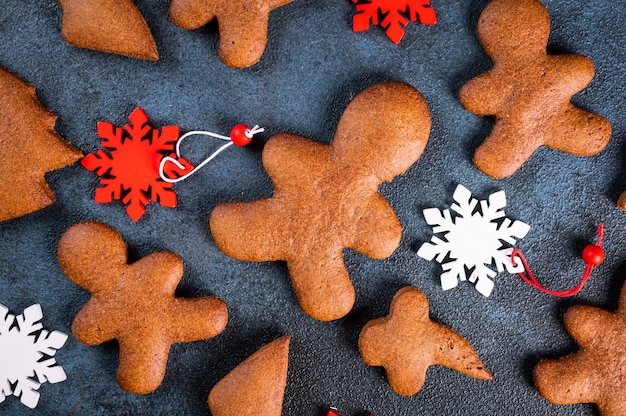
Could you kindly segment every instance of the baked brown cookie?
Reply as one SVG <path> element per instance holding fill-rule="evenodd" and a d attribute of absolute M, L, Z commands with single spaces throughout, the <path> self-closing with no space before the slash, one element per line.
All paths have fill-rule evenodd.
<path fill-rule="evenodd" d="M 131 0 L 57 0 L 63 9 L 62 32 L 63 38 L 70 44 L 78 47 L 128 56 L 133 58 L 149 60 L 159 60 L 157 48 L 149 28 L 146 22 Z"/>
<path fill-rule="evenodd" d="M 596 403 L 602 416 L 623 416 L 626 412 L 626 341 L 626 284 L 622 288 L 617 311 L 611 312 L 595 307 L 584 305 L 576 305 L 569 308 L 564 316 L 565 328 L 579 346 L 579 351 L 555 360 L 543 359 L 534 367 L 533 374 L 536 388 L 545 399 L 555 404 Z"/>
<path fill-rule="evenodd" d="M 208 404 L 213 416 L 280 416 L 282 412 L 283 397 L 287 381 L 288 359 L 290 336 L 286 335 L 264 346 L 235 368 L 215 385 L 208 396 Z"/>
<path fill-rule="evenodd" d="M 503 178 L 511 175 L 519 169 L 539 147 L 543 145 L 578 156 L 594 155 L 604 149 L 611 137 L 611 124 L 602 117 L 573 106 L 570 102 L 571 97 L 587 86 L 592 80 L 595 70 L 591 60 L 581 55 L 548 55 L 546 51 L 550 29 L 550 18 L 544 6 L 538 0 L 492 0 L 483 11 L 478 21 L 478 37 L 483 47 L 494 62 L 494 68 L 466 83 L 460 90 L 460 101 L 467 110 L 480 116 L 495 116 L 496 121 L 491 133 L 475 153 L 474 164 L 482 171 L 493 178 Z"/>
<path fill-rule="evenodd" d="M 478 379 L 490 380 L 492 377 L 468 342 L 454 331 L 430 320 L 428 300 L 418 289 L 408 286 L 399 290 L 393 298 L 388 316 L 369 321 L 362 330 L 358 342 L 362 359 L 369 366 L 384 366 L 391 387 L 398 395 L 409 396 L 415 394 L 423 387 L 428 367 L 432 365 L 442 365 Z"/>
<path fill-rule="evenodd" d="M 0 67 L 0 100 L 2 104 L 0 111 L 0 221 L 22 216 L 46 207 L 55 201 L 54 195 L 44 179 L 45 172 L 62 168 L 75 162 L 82 157 L 81 153 L 60 137 L 54 130 L 56 116 L 38 102 L 34 88 Z"/>
<path fill-rule="evenodd" d="M 355 97 L 342 115 L 332 144 L 326 145 L 289 133 L 275 135 L 267 142 L 263 151 L 263 164 L 275 186 L 273 197 L 252 202 L 220 204 L 210 215 L 211 232 L 218 247 L 226 254 L 237 259 L 251 261 L 286 261 L 297 298 L 303 310 L 312 317 L 321 320 L 335 320 L 350 312 L 355 299 L 354 289 L 343 262 L 343 250 L 348 247 L 370 257 L 380 259 L 390 256 L 399 244 L 403 229 L 391 206 L 378 191 L 378 186 L 405 172 L 420 156 L 428 139 L 430 128 L 430 114 L 423 96 L 411 86 L 397 82 L 387 82 L 370 87 Z"/>
<path fill-rule="evenodd" d="M 219 56 L 223 63 L 234 68 L 243 68 L 251 66 L 259 61 L 266 47 L 268 27 L 269 13 L 274 9 L 292 2 L 294 0 L 250 0 L 246 1 L 236 0 L 172 0 L 170 8 L 170 16 L 172 21 L 181 28 L 190 30 L 199 28 L 216 18 L 218 22 L 220 39 Z"/>
<path fill-rule="evenodd" d="M 71 281 L 92 293 L 92 297 L 76 316 L 72 325 L 72 332 L 79 341 L 87 345 L 97 345 L 113 339 L 118 339 L 120 351 L 120 362 L 117 374 L 118 383 L 123 389 L 132 393 L 145 394 L 154 391 L 163 381 L 169 350 L 172 343 L 189 342 L 214 337 L 226 327 L 228 313 L 224 302 L 216 297 L 190 298 L 176 298 L 174 293 L 183 273 L 183 263 L 174 253 L 163 251 L 151 254 L 132 264 L 127 264 L 127 247 L 119 233 L 108 225 L 92 222 L 73 225 L 61 238 L 58 247 L 58 257 L 61 268 Z"/>
<path fill-rule="evenodd" d="M 620 196 L 620 197 L 617 204 L 618 208 L 623 209 L 621 210 L 626 210 L 626 192 L 623 192 Z"/>

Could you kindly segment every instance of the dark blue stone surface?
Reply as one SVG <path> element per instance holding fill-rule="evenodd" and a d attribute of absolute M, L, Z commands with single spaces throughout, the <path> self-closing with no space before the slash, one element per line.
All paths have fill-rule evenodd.
<path fill-rule="evenodd" d="M 218 36 L 216 23 L 192 32 L 176 28 L 168 18 L 169 0 L 135 1 L 151 28 L 162 59 L 148 62 L 76 48 L 65 43 L 60 34 L 62 12 L 55 0 L 8 1 L 0 9 L 0 65 L 36 87 L 39 100 L 59 116 L 56 131 L 87 154 L 100 148 L 95 123 L 102 120 L 121 125 L 136 106 L 143 107 L 155 127 L 177 123 L 184 132 L 196 129 L 227 133 L 235 123 L 260 124 L 267 129 L 255 145 L 230 151 L 188 180 L 176 186 L 180 206 L 171 210 L 152 203 L 138 224 L 129 220 L 120 202 L 97 206 L 92 198 L 99 179 L 78 164 L 46 175 L 58 200 L 52 207 L 0 224 L 0 302 L 16 314 L 35 302 L 43 305 L 45 327 L 71 334 L 71 321 L 90 296 L 63 276 L 56 259 L 56 246 L 62 233 L 74 223 L 90 220 L 105 222 L 119 230 L 128 243 L 132 260 L 159 250 L 171 250 L 183 259 L 186 271 L 177 293 L 182 296 L 220 295 L 231 313 L 226 331 L 212 339 L 172 347 L 164 382 L 154 393 L 142 396 L 125 393 L 114 381 L 119 349 L 114 341 L 94 348 L 83 345 L 71 336 L 56 357 L 69 377 L 64 383 L 42 385 L 40 405 L 32 412 L 12 396 L 0 405 L 1 415 L 210 415 L 206 402 L 211 386 L 266 342 L 288 333 L 293 335 L 283 414 L 290 416 L 322 416 L 331 404 L 345 416 L 474 415 L 595 415 L 593 405 L 553 406 L 534 390 L 531 371 L 540 358 L 564 355 L 578 348 L 563 328 L 562 317 L 568 307 L 579 302 L 614 310 L 626 273 L 626 213 L 615 208 L 617 199 L 626 186 L 624 147 L 626 94 L 626 4 L 623 0 L 573 1 L 545 0 L 552 19 L 551 52 L 584 54 L 595 62 L 597 73 L 592 83 L 572 100 L 575 104 L 609 118 L 614 132 L 608 147 L 596 157 L 579 158 L 542 147 L 513 177 L 495 181 L 474 168 L 470 158 L 494 123 L 465 111 L 457 99 L 458 90 L 467 80 L 492 66 L 477 39 L 475 26 L 486 1 L 433 1 L 439 20 L 432 28 L 411 23 L 399 46 L 392 44 L 378 27 L 357 35 L 350 29 L 355 6 L 348 0 L 298 0 L 271 13 L 267 51 L 257 65 L 241 71 L 224 66 L 217 57 Z M 383 262 L 347 250 L 344 258 L 358 296 L 353 312 L 337 322 L 316 322 L 298 308 L 284 263 L 243 263 L 222 255 L 213 242 L 208 225 L 209 212 L 220 202 L 258 199 L 272 194 L 273 186 L 261 165 L 262 142 L 275 133 L 289 131 L 329 144 L 344 107 L 364 88 L 385 80 L 401 80 L 421 90 L 429 105 L 433 121 L 432 132 L 423 156 L 406 174 L 380 187 L 406 228 L 399 249 Z M 519 244 L 539 278 L 550 288 L 567 288 L 577 283 L 584 267 L 580 254 L 586 243 L 594 241 L 597 223 L 604 222 L 606 258 L 579 296 L 562 300 L 541 294 L 506 272 L 498 275 L 492 297 L 484 298 L 467 282 L 445 293 L 439 287 L 440 266 L 416 257 L 416 249 L 433 234 L 421 214 L 426 207 L 447 208 L 459 182 L 481 199 L 500 189 L 507 191 L 507 216 L 530 223 L 531 231 Z M 404 285 L 415 285 L 429 297 L 432 318 L 453 328 L 468 339 L 495 377 L 491 382 L 476 380 L 442 367 L 430 367 L 424 388 L 413 397 L 400 397 L 391 391 L 383 370 L 363 365 L 356 344 L 361 327 L 369 320 L 386 314 L 393 294 Z M 197 139 L 187 148 L 187 158 L 197 162 L 214 149 L 215 142 Z"/>

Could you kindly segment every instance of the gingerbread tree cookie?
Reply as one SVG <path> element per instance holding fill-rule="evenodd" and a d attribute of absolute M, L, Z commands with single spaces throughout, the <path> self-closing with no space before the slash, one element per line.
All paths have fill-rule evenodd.
<path fill-rule="evenodd" d="M 576 305 L 568 309 L 564 317 L 565 328 L 579 346 L 579 351 L 555 360 L 543 359 L 536 365 L 533 372 L 536 388 L 544 398 L 555 404 L 596 403 L 602 416 L 623 416 L 626 411 L 626 348 L 626 284 L 622 288 L 617 311 L 611 312 L 595 307 L 584 305 Z"/>
<path fill-rule="evenodd" d="M 172 0 L 170 8 L 170 15 L 173 22 L 178 26 L 184 29 L 197 29 L 216 18 L 218 22 L 220 39 L 219 52 L 220 59 L 227 65 L 236 68 L 243 68 L 251 66 L 259 61 L 266 47 L 268 27 L 269 13 L 274 9 L 292 2 L 292 0 Z"/>
<path fill-rule="evenodd" d="M 217 206 L 210 216 L 211 231 L 218 247 L 229 256 L 246 261 L 286 261 L 300 306 L 308 315 L 320 320 L 340 319 L 351 310 L 355 299 L 354 289 L 343 262 L 343 250 L 348 247 L 378 260 L 390 256 L 399 245 L 402 227 L 392 208 L 378 191 L 378 186 L 405 172 L 420 156 L 426 144 L 430 129 L 430 114 L 425 101 L 419 92 L 407 84 L 388 82 L 370 87 L 354 98 L 343 114 L 331 145 L 324 145 L 297 135 L 285 133 L 274 136 L 266 143 L 263 153 L 263 164 L 275 186 L 275 192 L 271 198 L 245 203 L 228 203 Z"/>
<path fill-rule="evenodd" d="M 495 63 L 492 69 L 466 83 L 460 91 L 460 101 L 467 110 L 480 116 L 495 116 L 496 122 L 492 132 L 477 150 L 474 157 L 474 164 L 482 171 L 493 178 L 503 178 L 511 175 L 520 168 L 539 147 L 543 145 L 578 156 L 589 156 L 600 152 L 608 143 L 611 133 L 610 123 L 602 117 L 573 106 L 570 102 L 571 97 L 587 86 L 592 80 L 595 70 L 591 60 L 581 55 L 548 55 L 546 51 L 550 29 L 550 18 L 544 6 L 538 0 L 493 0 L 482 12 L 478 25 L 478 37 L 483 47 Z"/>
<path fill-rule="evenodd" d="M 287 381 L 290 336 L 286 335 L 264 346 L 240 364 L 216 384 L 212 389 L 208 397 L 208 404 L 213 416 L 280 416 L 282 412 L 283 399 Z"/>
<path fill-rule="evenodd" d="M 417 393 L 423 387 L 428 367 L 432 365 L 441 365 L 478 379 L 490 380 L 492 377 L 468 342 L 454 331 L 430 320 L 428 300 L 418 289 L 408 286 L 399 290 L 393 298 L 388 316 L 369 321 L 362 330 L 359 339 L 359 348 L 363 360 L 367 365 L 384 367 L 393 390 L 400 395 L 409 396 Z"/>
<path fill-rule="evenodd" d="M 57 117 L 39 103 L 35 94 L 35 88 L 19 79 L 0 67 L 0 99 L 2 106 L 0 113 L 0 221 L 22 216 L 46 207 L 55 201 L 54 194 L 45 181 L 44 174 L 49 171 L 62 168 L 77 161 L 82 155 L 53 130 Z"/>
<path fill-rule="evenodd" d="M 87 345 L 97 345 L 113 339 L 118 339 L 120 350 L 120 362 L 117 374 L 118 383 L 123 389 L 133 393 L 144 394 L 151 392 L 159 386 L 163 379 L 170 347 L 173 343 L 194 341 L 214 337 L 226 327 L 228 313 L 225 304 L 218 297 L 210 297 L 186 299 L 174 297 L 174 292 L 183 274 L 183 263 L 174 253 L 163 251 L 151 254 L 132 264 L 127 264 L 127 246 L 117 231 L 106 225 L 98 223 L 81 223 L 70 228 L 61 238 L 58 248 L 58 257 L 61 268 L 68 278 L 91 293 L 92 297 L 76 316 L 72 326 L 72 332 L 78 340 Z"/>
<path fill-rule="evenodd" d="M 148 25 L 131 0 L 57 0 L 63 9 L 62 36 L 69 44 L 79 47 L 105 52 L 114 53 L 140 59 L 155 60 L 159 58 L 156 46 Z"/>

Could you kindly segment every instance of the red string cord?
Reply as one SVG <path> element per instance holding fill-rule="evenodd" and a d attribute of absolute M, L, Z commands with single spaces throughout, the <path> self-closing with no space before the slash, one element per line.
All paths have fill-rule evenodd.
<path fill-rule="evenodd" d="M 583 251 L 582 257 L 587 265 L 584 271 L 583 276 L 579 284 L 570 289 L 562 291 L 555 291 L 545 288 L 535 277 L 531 271 L 527 261 L 520 250 L 516 248 L 511 254 L 511 260 L 513 267 L 518 266 L 515 257 L 520 259 L 528 276 L 522 272 L 518 273 L 521 279 L 531 286 L 543 292 L 556 297 L 569 297 L 578 294 L 588 280 L 594 267 L 600 265 L 604 258 L 604 252 L 602 248 L 603 224 L 599 224 L 597 232 L 597 245 L 587 245 Z"/>

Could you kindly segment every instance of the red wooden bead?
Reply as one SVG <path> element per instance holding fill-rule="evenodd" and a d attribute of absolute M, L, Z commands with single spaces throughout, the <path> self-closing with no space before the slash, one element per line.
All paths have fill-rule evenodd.
<path fill-rule="evenodd" d="M 237 146 L 245 146 L 251 142 L 253 136 L 250 133 L 250 127 L 243 124 L 236 125 L 231 131 L 230 136 L 233 143 Z"/>
<path fill-rule="evenodd" d="M 584 249 L 582 255 L 583 260 L 588 264 L 595 266 L 599 265 L 603 262 L 604 258 L 604 250 L 600 247 L 596 245 L 587 245 Z"/>
<path fill-rule="evenodd" d="M 332 407 L 328 412 L 327 416 L 340 416 L 339 413 L 336 412 L 334 408 L 333 410 Z"/>

